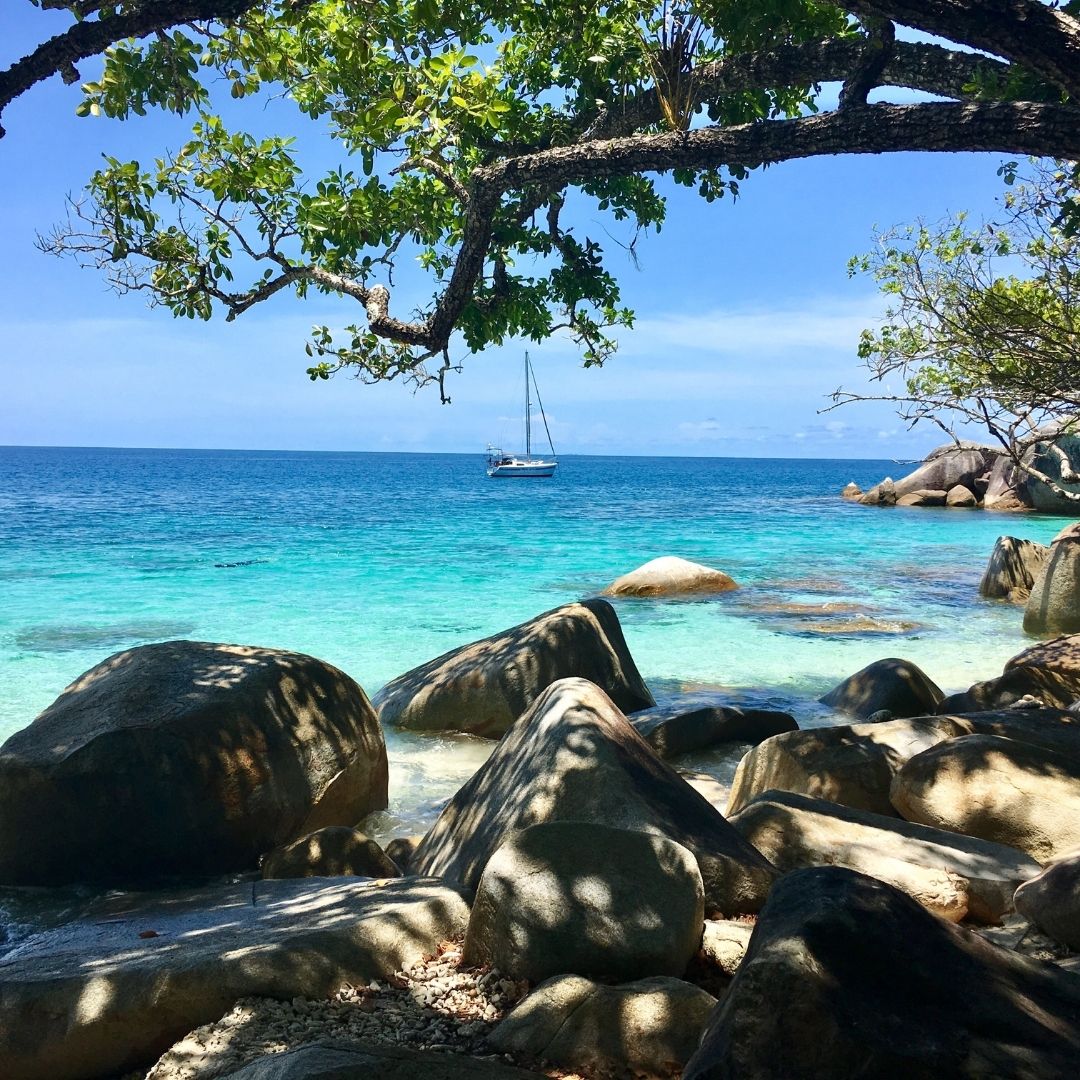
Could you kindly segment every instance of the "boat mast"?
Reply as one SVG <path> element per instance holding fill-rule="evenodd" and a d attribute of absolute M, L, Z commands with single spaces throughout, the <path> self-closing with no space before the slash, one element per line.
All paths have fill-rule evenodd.
<path fill-rule="evenodd" d="M 529 361 L 528 354 L 526 351 L 525 356 L 525 418 L 526 440 L 526 458 L 531 458 L 531 407 L 529 389 Z"/>

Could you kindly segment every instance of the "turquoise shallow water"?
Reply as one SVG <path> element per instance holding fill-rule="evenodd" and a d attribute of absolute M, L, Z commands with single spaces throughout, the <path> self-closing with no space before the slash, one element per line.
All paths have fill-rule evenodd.
<path fill-rule="evenodd" d="M 0 739 L 27 723 L 77 675 L 118 649 L 176 636 L 283 647 L 319 655 L 348 671 L 371 693 L 400 672 L 449 649 L 601 588 L 616 576 L 659 554 L 675 554 L 726 569 L 743 588 L 707 601 L 622 601 L 617 605 L 632 653 L 659 697 L 685 685 L 729 687 L 733 697 L 787 706 L 804 724 L 831 720 L 814 699 L 841 678 L 882 655 L 911 657 L 948 691 L 998 673 L 1004 660 L 1024 646 L 1019 609 L 978 599 L 975 587 L 996 536 L 1008 532 L 1046 542 L 1064 525 L 1063 519 L 940 510 L 879 510 L 844 504 L 836 494 L 851 478 L 864 486 L 906 469 L 886 461 L 840 461 L 569 457 L 552 481 L 488 480 L 480 456 L 0 448 Z M 390 735 L 394 804 L 384 831 L 424 825 L 438 802 L 484 758 L 488 746 L 465 740 L 406 740 Z M 863 620 L 861 633 L 829 633 L 843 620 Z"/>

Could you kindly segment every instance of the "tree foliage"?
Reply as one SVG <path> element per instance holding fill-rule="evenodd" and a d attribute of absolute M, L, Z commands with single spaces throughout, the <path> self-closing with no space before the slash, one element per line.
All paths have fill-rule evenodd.
<path fill-rule="evenodd" d="M 1061 8 L 1031 0 L 933 0 L 920 4 L 802 0 L 615 0 L 600 6 L 562 0 L 242 0 L 133 0 L 104 6 L 91 0 L 38 0 L 71 10 L 96 27 L 157 13 L 163 24 L 151 36 L 110 45 L 100 77 L 84 84 L 80 113 L 124 117 L 158 107 L 193 115 L 192 139 L 151 163 L 106 159 L 66 224 L 42 243 L 100 268 L 120 291 L 141 291 L 179 317 L 232 319 L 282 291 L 335 294 L 357 306 L 359 316 L 343 333 L 317 326 L 308 345 L 314 379 L 347 367 L 367 379 L 443 380 L 461 348 L 474 351 L 518 334 L 539 341 L 562 328 L 579 344 L 586 364 L 600 364 L 614 348 L 613 329 L 632 324 L 600 239 L 564 224 L 566 198 L 581 200 L 636 233 L 662 227 L 666 207 L 654 177 L 667 172 L 709 201 L 732 197 L 754 168 L 820 154 L 974 150 L 1080 157 L 1080 31 L 1075 2 Z M 215 103 L 224 86 L 233 100 L 285 95 L 333 141 L 339 161 L 323 175 L 309 174 L 292 139 L 229 129 Z M 431 280 L 431 298 L 406 316 L 390 304 L 395 269 L 416 260 Z M 909 105 L 867 104 L 867 93 L 878 84 L 925 90 L 948 99 Z M 942 36 L 960 48 L 897 39 L 894 23 Z M 842 82 L 841 107 L 821 112 L 823 82 Z M 197 9 L 178 25 L 167 12 Z"/>
<path fill-rule="evenodd" d="M 933 225 L 921 223 L 881 233 L 870 253 L 851 261 L 851 273 L 867 273 L 878 283 L 889 305 L 880 329 L 863 331 L 858 351 L 874 380 L 886 388 L 872 398 L 896 403 L 900 416 L 912 425 L 929 421 L 955 438 L 960 425 L 979 425 L 1021 469 L 1050 484 L 1059 494 L 1073 496 L 1033 467 L 1031 449 L 1052 433 L 1071 432 L 1080 427 L 1080 239 L 1062 213 L 1080 196 L 1080 176 L 1063 162 L 1055 165 L 1033 163 L 1025 181 L 1014 185 L 1016 162 L 999 169 L 1009 185 L 1000 220 L 972 227 L 964 215 Z M 838 403 L 866 400 L 867 396 L 838 391 L 833 398 Z M 1063 479 L 1080 479 L 1064 459 Z"/>

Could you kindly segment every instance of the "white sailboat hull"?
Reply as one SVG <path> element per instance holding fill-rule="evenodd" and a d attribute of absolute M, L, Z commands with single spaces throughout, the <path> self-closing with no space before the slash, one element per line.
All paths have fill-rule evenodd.
<path fill-rule="evenodd" d="M 504 478 L 511 477 L 534 478 L 548 478 L 553 476 L 558 462 L 532 459 L 515 459 L 490 465 L 487 470 L 487 476 L 492 477 Z"/>

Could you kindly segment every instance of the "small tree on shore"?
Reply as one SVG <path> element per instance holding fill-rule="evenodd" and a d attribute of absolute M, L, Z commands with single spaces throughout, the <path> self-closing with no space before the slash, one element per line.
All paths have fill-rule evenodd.
<path fill-rule="evenodd" d="M 876 279 L 889 305 L 880 328 L 863 331 L 858 350 L 873 380 L 884 387 L 881 393 L 860 394 L 839 390 L 832 396 L 836 405 L 868 400 L 890 401 L 908 424 L 931 423 L 959 443 L 959 429 L 981 428 L 1023 472 L 1048 484 L 1058 495 L 1080 502 L 1080 495 L 1066 490 L 1035 464 L 1034 448 L 1043 443 L 1058 460 L 1061 481 L 1077 483 L 1080 476 L 1063 447 L 1047 437 L 1080 431 L 1080 236 L 1070 227 L 1069 212 L 1080 191 L 1077 172 L 1070 164 L 1033 164 L 1025 180 L 1013 186 L 1016 164 L 1010 163 L 999 170 L 1011 187 L 1004 196 L 1001 220 L 973 227 L 963 215 L 935 225 L 920 223 L 880 233 L 871 252 L 850 261 L 850 274 L 865 273 Z"/>

